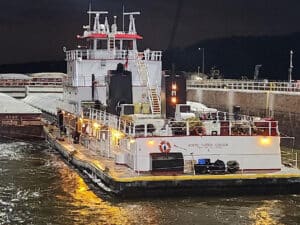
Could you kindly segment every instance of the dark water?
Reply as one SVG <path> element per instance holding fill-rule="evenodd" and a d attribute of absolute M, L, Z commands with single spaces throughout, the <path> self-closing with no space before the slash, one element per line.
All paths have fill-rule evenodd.
<path fill-rule="evenodd" d="M 76 225 L 87 224 L 91 225 L 102 224 L 176 224 L 180 225 L 201 224 L 262 224 L 266 225 L 273 224 L 300 224 L 300 195 L 257 197 L 223 198 L 205 198 L 195 197 L 156 199 L 119 200 L 100 193 L 96 196 L 74 170 L 65 165 L 59 155 L 50 152 L 50 148 L 43 142 L 28 143 L 20 142 L 2 142 L 0 144 L 0 225 L 14 225 L 23 224 L 46 225 Z"/>

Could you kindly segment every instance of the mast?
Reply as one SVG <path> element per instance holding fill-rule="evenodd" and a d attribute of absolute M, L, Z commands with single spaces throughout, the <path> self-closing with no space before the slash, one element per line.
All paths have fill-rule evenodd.
<path fill-rule="evenodd" d="M 134 15 L 140 15 L 140 12 L 124 12 L 123 14 L 123 18 L 126 15 L 128 15 L 130 19 L 129 24 L 129 26 L 128 33 L 132 34 L 136 34 L 136 29 L 135 24 Z"/>
<path fill-rule="evenodd" d="M 91 29 L 91 14 L 89 13 L 89 32 Z M 91 2 L 90 0 L 89 7 L 89 11 L 88 12 L 91 12 L 91 6 L 92 8 L 91 3 Z"/>
<path fill-rule="evenodd" d="M 293 50 L 290 50 L 290 62 L 289 73 L 288 82 L 291 83 L 292 81 L 292 76 L 293 64 L 292 60 L 293 54 Z"/>
<path fill-rule="evenodd" d="M 93 31 L 99 32 L 100 30 L 100 20 L 99 20 L 101 15 L 108 14 L 108 12 L 106 11 L 88 11 L 87 13 L 88 13 L 90 17 L 92 13 L 94 16 L 95 14 L 95 19 L 94 24 Z"/>
<path fill-rule="evenodd" d="M 124 20 L 125 14 L 124 16 L 125 8 L 123 4 L 122 20 L 122 31 L 125 32 L 124 24 Z"/>

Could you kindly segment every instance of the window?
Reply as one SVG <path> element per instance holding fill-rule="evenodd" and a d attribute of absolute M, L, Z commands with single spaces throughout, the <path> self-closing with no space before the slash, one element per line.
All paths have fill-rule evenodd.
<path fill-rule="evenodd" d="M 115 46 L 116 50 L 120 50 L 120 40 L 115 40 Z"/>
<path fill-rule="evenodd" d="M 93 40 L 89 39 L 88 38 L 87 45 L 88 50 L 89 49 L 93 49 Z"/>
<path fill-rule="evenodd" d="M 190 106 L 188 105 L 184 105 L 186 106 L 180 106 L 180 112 L 185 113 L 189 113 L 190 111 Z"/>
<path fill-rule="evenodd" d="M 104 49 L 102 50 L 107 49 L 107 40 L 97 40 L 97 49 Z"/>
<path fill-rule="evenodd" d="M 134 106 L 132 105 L 127 105 L 125 106 L 124 107 L 124 115 L 129 115 L 134 114 Z"/>
<path fill-rule="evenodd" d="M 133 40 L 123 40 L 123 50 L 133 50 Z"/>

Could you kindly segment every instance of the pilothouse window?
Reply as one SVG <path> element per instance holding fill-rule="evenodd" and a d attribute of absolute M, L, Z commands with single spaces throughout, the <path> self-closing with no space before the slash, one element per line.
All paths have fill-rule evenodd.
<path fill-rule="evenodd" d="M 87 48 L 89 49 L 93 49 L 93 40 L 88 40 L 87 43 Z"/>
<path fill-rule="evenodd" d="M 97 49 L 103 49 L 104 50 L 105 49 L 106 51 L 107 47 L 107 40 L 97 40 Z"/>
<path fill-rule="evenodd" d="M 123 40 L 123 49 L 126 50 L 133 50 L 133 40 Z"/>
<path fill-rule="evenodd" d="M 119 50 L 121 45 L 120 44 L 120 40 L 116 40 L 115 43 L 115 47 L 118 51 Z"/>

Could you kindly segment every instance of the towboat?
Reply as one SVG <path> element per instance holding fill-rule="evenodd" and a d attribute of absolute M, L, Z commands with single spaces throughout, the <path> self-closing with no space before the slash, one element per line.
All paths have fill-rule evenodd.
<path fill-rule="evenodd" d="M 57 117 L 57 130 L 45 128 L 48 139 L 68 160 L 80 170 L 87 174 L 111 192 L 120 195 L 127 195 L 169 193 L 189 193 L 198 194 L 219 193 L 223 194 L 256 192 L 267 193 L 273 191 L 279 193 L 287 192 L 292 193 L 300 191 L 300 172 L 296 169 L 282 167 L 278 122 L 270 118 L 260 118 L 240 115 L 237 109 L 233 114 L 210 109 L 198 103 L 186 102 L 186 77 L 177 73 L 162 73 L 162 51 L 147 50 L 138 51 L 138 41 L 144 38 L 136 32 L 135 19 L 140 12 L 123 12 L 123 18 L 129 18 L 128 30 L 118 29 L 117 17 L 113 16 L 113 24 L 109 24 L 106 11 L 88 11 L 89 24 L 85 26 L 83 34 L 76 36 L 81 42 L 85 41 L 86 49 L 66 50 L 67 76 L 64 82 L 64 95 L 58 106 Z"/>

